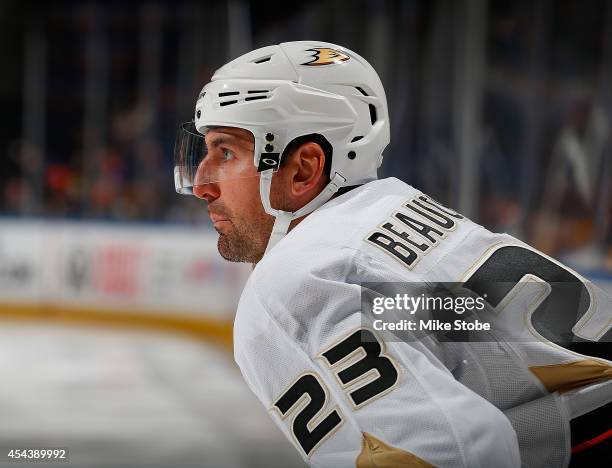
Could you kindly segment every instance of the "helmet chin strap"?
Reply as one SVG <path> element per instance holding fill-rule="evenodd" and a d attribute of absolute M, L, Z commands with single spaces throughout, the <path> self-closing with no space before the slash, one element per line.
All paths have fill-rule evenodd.
<path fill-rule="evenodd" d="M 260 196 L 265 212 L 275 217 L 275 220 L 265 253 L 269 251 L 286 235 L 291 221 L 314 211 L 325 203 L 342 187 L 346 180 L 345 178 L 336 173 L 329 183 L 326 186 L 315 198 L 301 208 L 294 212 L 290 212 L 273 209 L 270 203 L 270 193 L 273 170 L 269 169 L 260 173 Z"/>

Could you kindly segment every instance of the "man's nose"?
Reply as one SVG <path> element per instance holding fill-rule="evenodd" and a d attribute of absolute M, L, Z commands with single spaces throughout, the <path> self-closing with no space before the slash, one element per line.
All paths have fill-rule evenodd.
<path fill-rule="evenodd" d="M 204 158 L 200 163 L 197 170 L 194 182 L 193 193 L 196 197 L 203 199 L 210 202 L 217 198 L 220 193 L 218 185 L 209 181 L 215 180 L 211 174 L 213 173 L 214 167 L 212 167 L 208 158 Z"/>
<path fill-rule="evenodd" d="M 215 183 L 206 183 L 208 184 L 197 185 L 193 187 L 193 194 L 197 197 L 205 200 L 210 203 L 219 197 L 220 193 L 219 186 Z"/>

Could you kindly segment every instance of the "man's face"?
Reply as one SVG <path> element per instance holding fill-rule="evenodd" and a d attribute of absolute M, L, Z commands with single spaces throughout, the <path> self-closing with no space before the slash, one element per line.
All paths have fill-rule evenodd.
<path fill-rule="evenodd" d="M 263 255 L 272 229 L 274 218 L 265 212 L 260 200 L 259 187 L 259 176 L 253 163 L 254 140 L 252 134 L 244 129 L 222 127 L 209 130 L 205 137 L 208 153 L 206 157 L 199 166 L 197 178 L 203 184 L 194 187 L 194 195 L 208 201 L 208 212 L 215 229 L 219 233 L 218 250 L 224 259 L 235 262 L 257 263 Z"/>

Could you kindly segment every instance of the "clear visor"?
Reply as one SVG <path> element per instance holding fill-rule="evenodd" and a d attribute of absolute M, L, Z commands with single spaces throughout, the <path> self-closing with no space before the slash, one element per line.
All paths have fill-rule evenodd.
<path fill-rule="evenodd" d="M 253 154 L 255 145 L 253 136 L 249 133 L 250 139 L 230 131 L 225 132 L 221 129 L 213 134 L 209 133 L 207 138 L 196 130 L 194 122 L 188 122 L 180 125 L 176 138 L 174 152 L 174 175 L 176 192 L 183 194 L 193 194 L 193 188 L 226 180 L 251 178 L 260 176 L 254 164 Z"/>

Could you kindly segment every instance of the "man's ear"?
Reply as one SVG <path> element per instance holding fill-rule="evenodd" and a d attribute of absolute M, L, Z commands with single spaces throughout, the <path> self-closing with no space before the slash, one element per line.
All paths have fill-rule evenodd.
<path fill-rule="evenodd" d="M 325 180 L 324 170 L 325 162 L 325 154 L 322 148 L 317 143 L 311 142 L 306 142 L 299 147 L 291 157 L 290 163 L 291 171 L 291 188 L 293 196 L 301 196 L 324 184 Z"/>

